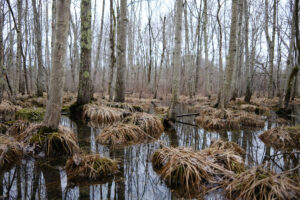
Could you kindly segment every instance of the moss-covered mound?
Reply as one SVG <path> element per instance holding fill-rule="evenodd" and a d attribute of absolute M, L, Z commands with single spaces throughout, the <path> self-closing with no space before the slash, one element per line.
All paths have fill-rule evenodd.
<path fill-rule="evenodd" d="M 54 157 L 58 155 L 72 155 L 80 151 L 76 135 L 69 129 L 63 126 L 59 126 L 58 130 L 54 132 L 47 129 L 41 124 L 32 124 L 23 132 L 16 138 L 20 141 L 23 141 L 33 147 L 34 147 L 36 153 L 43 151 L 45 152 L 46 156 L 50 157 Z"/>
<path fill-rule="evenodd" d="M 232 151 L 226 150 L 219 150 L 214 148 L 210 148 L 197 152 L 191 150 L 186 148 L 172 148 L 166 147 L 156 151 L 152 155 L 152 165 L 155 171 L 160 174 L 162 179 L 166 181 L 166 183 L 172 186 L 183 187 L 188 191 L 197 192 L 195 191 L 206 193 L 210 187 L 214 187 L 213 184 L 218 183 L 222 180 L 234 178 L 234 173 L 239 173 L 245 170 L 243 159 Z"/>
<path fill-rule="evenodd" d="M 108 177 L 112 176 L 118 172 L 118 166 L 117 161 L 104 157 L 100 157 L 99 155 L 80 155 L 76 154 L 66 162 L 66 170 L 68 178 L 69 181 L 74 182 L 80 182 L 86 180 L 96 181 L 103 180 Z"/>
<path fill-rule="evenodd" d="M 264 133 L 259 136 L 260 139 L 265 143 L 277 149 L 289 150 L 290 149 L 300 149 L 300 125 L 295 125 L 297 126 L 289 126 L 273 128 L 264 132 Z"/>
<path fill-rule="evenodd" d="M 300 193 L 300 186 L 298 181 L 298 183 L 287 177 L 286 174 L 277 174 L 274 172 L 265 170 L 261 167 L 255 167 L 244 172 L 236 176 L 230 183 L 226 188 L 226 195 L 228 199 L 250 199 L 269 200 L 274 199 L 278 200 L 293 199 L 299 199 Z"/>
<path fill-rule="evenodd" d="M 5 135 L 0 135 L 0 170 L 6 170 L 10 168 L 15 164 L 22 158 L 23 154 L 23 152 L 20 144 L 12 138 Z"/>
<path fill-rule="evenodd" d="M 43 108 L 23 108 L 18 110 L 17 110 L 16 114 L 18 119 L 26 119 L 32 121 L 39 121 L 43 119 L 45 113 L 45 109 Z"/>

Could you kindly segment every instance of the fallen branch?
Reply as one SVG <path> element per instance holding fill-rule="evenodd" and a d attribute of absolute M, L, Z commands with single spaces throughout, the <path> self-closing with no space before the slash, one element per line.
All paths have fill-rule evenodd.
<path fill-rule="evenodd" d="M 199 116 L 199 113 L 189 113 L 187 114 L 178 115 L 175 117 L 179 117 L 192 116 Z"/>

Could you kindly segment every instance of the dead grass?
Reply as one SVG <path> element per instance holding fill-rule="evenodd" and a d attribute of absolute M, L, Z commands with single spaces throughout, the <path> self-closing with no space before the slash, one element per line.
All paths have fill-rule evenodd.
<path fill-rule="evenodd" d="M 163 106 L 158 106 L 160 107 L 155 107 L 154 112 L 157 114 L 163 115 L 167 115 L 169 110 L 169 107 Z"/>
<path fill-rule="evenodd" d="M 14 120 L 15 116 L 15 114 L 17 110 L 18 107 L 13 104 L 9 101 L 3 99 L 0 105 L 0 120 L 3 121 Z"/>
<path fill-rule="evenodd" d="M 174 186 L 183 187 L 188 191 L 194 192 L 197 191 L 202 191 L 204 195 L 210 188 L 214 187 L 213 184 L 219 183 L 221 180 L 233 178 L 234 172 L 239 172 L 244 171 L 243 159 L 239 156 L 234 154 L 234 152 L 227 150 L 226 151 L 213 148 L 209 148 L 198 152 L 195 152 L 190 149 L 184 148 L 178 148 L 166 147 L 156 151 L 152 155 L 152 165 L 154 170 L 162 176 L 160 177 L 169 184 Z"/>
<path fill-rule="evenodd" d="M 235 178 L 233 180 L 225 189 L 226 193 L 226 197 L 229 199 L 249 199 L 270 200 L 277 199 L 275 200 L 295 199 L 299 199 L 300 191 L 300 186 L 298 181 L 298 183 L 290 179 L 284 174 L 277 174 L 271 171 L 267 171 L 261 167 L 255 167 L 240 174 Z"/>
<path fill-rule="evenodd" d="M 292 127 L 285 126 L 287 127 L 281 127 L 273 128 L 264 132 L 264 133 L 259 136 L 259 137 L 263 142 L 276 148 L 277 149 L 285 149 L 283 150 L 290 149 L 300 149 L 300 125 L 297 125 Z"/>
<path fill-rule="evenodd" d="M 102 133 L 98 135 L 97 140 L 98 143 L 105 145 L 114 145 L 112 146 L 121 145 L 128 145 L 145 141 L 148 138 L 146 133 L 136 125 L 130 124 L 117 123 L 110 126 L 104 129 L 103 129 Z"/>
<path fill-rule="evenodd" d="M 211 143 L 210 148 L 214 148 L 220 150 L 230 150 L 234 152 L 238 155 L 239 155 L 244 158 L 246 154 L 245 150 L 243 149 L 237 144 L 233 142 L 220 140 L 216 140 Z"/>
<path fill-rule="evenodd" d="M 264 127 L 264 123 L 265 124 L 263 120 L 259 119 L 259 116 L 249 113 L 242 111 L 236 111 L 228 109 L 224 110 L 225 109 L 216 109 L 208 107 L 204 109 L 200 110 L 200 116 L 196 117 L 195 121 L 198 126 L 208 130 L 235 130 L 243 128 L 258 128 Z"/>
<path fill-rule="evenodd" d="M 17 141 L 22 141 L 28 144 L 34 148 L 36 153 L 38 153 L 43 150 L 48 157 L 52 157 L 64 155 L 72 155 L 80 151 L 76 135 L 68 128 L 61 126 L 60 125 L 57 132 L 52 132 L 48 133 L 45 127 L 41 124 L 32 124 L 23 132 L 17 136 Z"/>
<path fill-rule="evenodd" d="M 118 108 L 123 109 L 130 112 L 144 112 L 143 108 L 140 106 L 136 104 L 122 103 L 107 103 L 106 106 L 114 108 Z"/>
<path fill-rule="evenodd" d="M 88 120 L 101 124 L 109 124 L 114 122 L 119 121 L 124 118 L 124 111 L 120 109 L 113 108 L 101 106 L 99 106 L 92 104 L 87 104 L 83 106 L 83 119 Z"/>
<path fill-rule="evenodd" d="M 20 144 L 11 138 L 5 135 L 0 135 L 0 167 L 1 171 L 2 169 L 6 170 L 13 166 L 15 164 L 22 158 L 23 154 Z"/>
<path fill-rule="evenodd" d="M 5 126 L 6 124 L 8 128 L 7 129 L 7 134 L 11 136 L 15 136 L 14 137 L 18 135 L 24 131 L 28 128 L 30 124 L 29 121 L 23 120 L 16 120 L 18 121 L 13 121 L 5 122 Z"/>
<path fill-rule="evenodd" d="M 243 104 L 238 107 L 242 110 L 253 113 L 260 115 L 270 116 L 270 110 L 269 108 L 264 106 L 260 106 L 249 104 Z"/>
<path fill-rule="evenodd" d="M 164 130 L 164 127 L 160 119 L 160 118 L 157 117 L 153 115 L 146 113 L 133 113 L 133 114 L 127 117 L 123 120 L 123 123 L 132 124 L 137 126 L 147 134 L 152 137 L 157 138 L 159 137 Z"/>
<path fill-rule="evenodd" d="M 118 166 L 117 161 L 109 159 L 110 158 L 101 157 L 98 155 L 80 155 L 76 154 L 66 162 L 66 171 L 68 176 L 68 180 L 77 182 L 81 182 L 83 180 L 91 180 L 93 181 L 106 178 L 115 174 L 118 172 Z"/>

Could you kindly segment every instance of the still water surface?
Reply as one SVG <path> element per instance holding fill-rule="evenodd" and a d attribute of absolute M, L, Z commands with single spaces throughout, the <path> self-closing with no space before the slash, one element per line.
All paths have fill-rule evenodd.
<path fill-rule="evenodd" d="M 129 146 L 118 150 L 114 150 L 96 143 L 95 138 L 100 134 L 102 129 L 89 126 L 79 121 L 72 121 L 68 116 L 62 116 L 61 121 L 61 125 L 69 127 L 77 134 L 80 146 L 86 153 L 95 153 L 119 160 L 121 173 L 105 183 L 100 183 L 91 185 L 87 184 L 83 186 L 75 186 L 68 184 L 66 172 L 63 164 L 54 164 L 28 157 L 23 159 L 21 165 L 16 166 L 11 170 L 0 174 L 0 196 L 5 197 L 12 200 L 17 199 L 69 199 L 73 200 L 80 199 L 151 199 L 177 199 L 179 191 L 173 190 L 167 187 L 165 183 L 161 181 L 159 175 L 154 172 L 150 160 L 150 155 L 157 149 L 161 148 L 161 144 L 169 146 L 181 146 L 193 148 L 195 150 L 200 150 L 209 147 L 212 141 L 218 139 L 228 140 L 235 142 L 247 151 L 246 163 L 250 166 L 257 165 L 264 163 L 279 172 L 280 171 L 293 168 L 299 163 L 300 157 L 298 153 L 293 156 L 281 155 L 276 156 L 279 152 L 270 147 L 266 146 L 258 137 L 263 131 L 279 125 L 275 122 L 277 117 L 273 113 L 271 118 L 267 120 L 263 129 L 255 131 L 251 130 L 212 132 L 206 131 L 195 126 L 187 125 L 179 123 L 176 124 L 176 131 L 163 133 L 159 141 L 148 144 L 141 144 Z M 295 107 L 291 123 L 292 125 L 300 123 L 300 107 Z M 221 191 L 205 195 L 205 199 L 222 199 Z M 189 123 L 194 123 L 194 117 L 184 117 L 179 120 Z M 184 105 L 182 111 L 186 110 Z"/>

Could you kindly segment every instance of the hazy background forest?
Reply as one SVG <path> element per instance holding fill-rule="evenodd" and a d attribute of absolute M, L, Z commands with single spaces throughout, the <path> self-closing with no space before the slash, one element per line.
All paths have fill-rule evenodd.
<path fill-rule="evenodd" d="M 240 97 L 245 95 L 247 86 L 258 97 L 283 97 L 286 89 L 288 76 L 295 64 L 296 60 L 293 25 L 293 1 L 287 0 L 270 1 L 266 0 L 241 1 L 235 6 L 236 12 L 236 26 L 234 58 L 232 74 L 232 84 L 231 94 Z M 126 53 L 124 79 L 126 96 L 134 95 L 138 97 L 149 98 L 164 98 L 172 93 L 173 67 L 173 56 L 175 40 L 175 1 L 158 1 L 127 1 Z M 1 15 L 2 57 L 5 88 L 9 95 L 15 95 L 19 93 L 38 94 L 37 90 L 39 83 L 42 91 L 47 92 L 49 87 L 53 46 L 53 35 L 55 8 L 53 1 L 29 0 L 10 1 L 11 12 L 6 1 L 1 1 Z M 192 97 L 196 95 L 207 96 L 217 96 L 224 81 L 223 75 L 225 69 L 229 62 L 225 57 L 229 55 L 232 2 L 228 0 L 184 0 L 181 33 L 182 40 L 180 58 L 179 94 Z M 94 91 L 106 95 L 114 96 L 117 68 L 117 45 L 118 22 L 120 18 L 120 1 L 92 1 L 91 6 L 91 76 L 94 87 Z M 64 91 L 76 92 L 78 87 L 80 60 L 80 1 L 74 0 L 71 4 L 70 25 L 68 35 L 67 62 L 65 68 L 65 78 Z M 299 73 L 293 81 L 292 98 L 299 94 Z M 113 50 L 111 44 L 113 40 L 114 45 Z M 11 11 L 14 15 L 14 20 Z"/>

